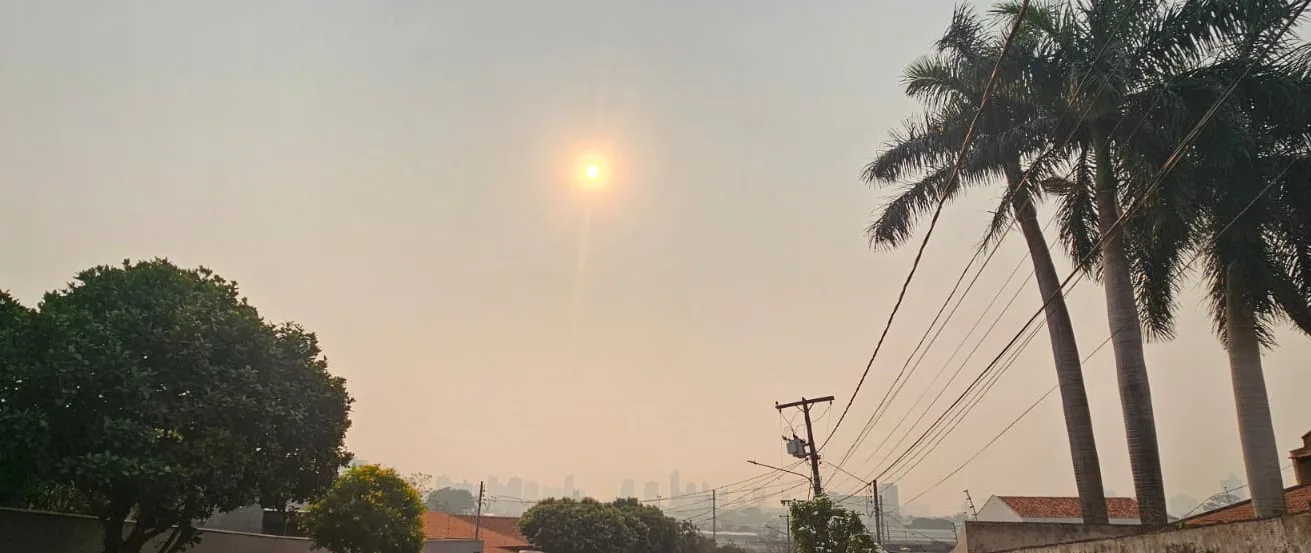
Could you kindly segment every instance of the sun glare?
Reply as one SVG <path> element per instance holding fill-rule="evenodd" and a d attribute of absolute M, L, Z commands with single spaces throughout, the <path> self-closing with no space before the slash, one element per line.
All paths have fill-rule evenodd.
<path fill-rule="evenodd" d="M 586 190 L 598 190 L 607 186 L 608 182 L 609 173 L 605 159 L 600 156 L 594 154 L 585 156 L 579 159 L 577 169 L 576 177 L 578 186 Z"/>

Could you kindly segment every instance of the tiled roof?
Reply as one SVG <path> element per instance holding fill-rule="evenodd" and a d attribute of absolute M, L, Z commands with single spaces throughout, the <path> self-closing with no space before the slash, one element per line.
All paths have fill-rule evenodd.
<path fill-rule="evenodd" d="M 521 533 L 519 526 L 519 517 L 501 516 L 493 516 L 485 515 L 481 517 L 481 525 L 482 529 L 491 531 L 520 540 L 524 543 L 528 542 L 527 538 Z M 470 524 L 477 524 L 477 517 L 473 515 L 453 515 L 456 517 Z"/>
<path fill-rule="evenodd" d="M 423 525 L 425 536 L 429 539 L 474 539 L 475 527 L 473 523 L 465 520 L 461 517 L 439 512 L 430 511 L 423 515 Z M 478 533 L 484 544 L 485 550 L 517 551 L 530 547 L 526 540 L 521 535 L 515 536 L 506 535 L 490 528 L 486 523 L 489 517 L 484 517 L 484 524 Z"/>
<path fill-rule="evenodd" d="M 1183 520 L 1182 523 L 1188 526 L 1199 526 L 1242 521 L 1255 519 L 1255 512 L 1249 499 L 1232 505 L 1197 515 Z M 1311 484 L 1308 484 L 1285 489 L 1285 499 L 1289 515 L 1306 512 L 1311 509 Z"/>
<path fill-rule="evenodd" d="M 997 496 L 1001 500 L 1021 517 L 1031 518 L 1082 519 L 1082 507 L 1078 497 L 1039 497 Z M 1106 498 L 1109 519 L 1139 519 L 1139 511 L 1136 499 L 1130 498 Z"/>

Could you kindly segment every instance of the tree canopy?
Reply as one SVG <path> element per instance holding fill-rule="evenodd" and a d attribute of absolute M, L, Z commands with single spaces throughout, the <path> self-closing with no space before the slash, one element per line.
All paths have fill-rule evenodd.
<path fill-rule="evenodd" d="M 6 484 L 12 496 L 24 490 L 75 490 L 104 527 L 104 553 L 137 552 L 149 539 L 164 539 L 163 551 L 179 551 L 198 536 L 192 524 L 213 514 L 258 502 L 269 507 L 283 507 L 287 501 L 305 501 L 321 493 L 350 458 L 343 445 L 351 401 L 342 378 L 330 376 L 314 335 L 295 324 L 270 325 L 238 293 L 237 285 L 205 269 L 182 269 L 163 259 L 94 268 L 79 273 L 69 287 L 46 294 L 36 311 L 18 309 L 9 297 L 0 302 L 1 337 L 3 354 L 8 360 L 0 368 L 0 424 L 22 423 L 45 432 L 2 438 L 0 461 L 22 480 Z M 130 517 L 137 522 L 125 530 L 124 521 Z"/>
<path fill-rule="evenodd" d="M 425 538 L 422 525 L 423 504 L 417 491 L 394 470 L 373 465 L 354 466 L 340 477 L 320 500 L 312 504 L 303 514 L 302 523 L 308 535 L 317 548 L 323 548 L 333 553 L 417 553 L 422 549 Z"/>
<path fill-rule="evenodd" d="M 790 507 L 790 521 L 794 551 L 798 553 L 872 553 L 879 550 L 874 539 L 856 513 L 836 505 L 827 496 L 820 496 L 810 501 L 794 501 Z"/>
<path fill-rule="evenodd" d="M 445 487 L 433 491 L 428 494 L 426 500 L 426 506 L 430 510 L 454 514 L 470 514 L 476 505 L 476 500 L 468 490 L 449 487 Z"/>
<path fill-rule="evenodd" d="M 547 553 L 732 553 L 738 550 L 730 546 L 719 546 L 691 522 L 674 520 L 654 506 L 645 504 L 631 498 L 602 503 L 590 498 L 579 500 L 567 499 L 548 499 L 538 503 L 526 512 L 520 521 L 521 530 L 531 544 Z"/>

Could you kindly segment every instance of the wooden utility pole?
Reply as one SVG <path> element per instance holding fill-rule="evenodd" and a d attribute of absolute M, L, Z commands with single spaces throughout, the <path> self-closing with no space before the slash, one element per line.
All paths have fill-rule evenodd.
<path fill-rule="evenodd" d="M 823 495 L 819 466 L 819 455 L 817 446 L 814 439 L 810 409 L 813 404 L 831 402 L 835 399 L 832 395 L 820 398 L 812 399 L 803 398 L 799 401 L 783 404 L 776 403 L 776 409 L 781 410 L 794 407 L 800 407 L 803 411 L 806 428 L 806 446 L 809 454 L 793 454 L 801 458 L 808 457 L 811 465 L 812 475 L 811 479 L 815 497 Z"/>
<path fill-rule="evenodd" d="M 787 552 L 789 553 L 793 553 L 791 528 L 790 521 L 790 512 L 791 500 L 781 500 L 781 503 L 784 507 L 784 514 L 780 515 L 785 521 Z"/>
<path fill-rule="evenodd" d="M 480 533 L 481 521 L 485 489 L 484 482 L 480 482 L 478 500 L 476 509 L 475 524 L 475 532 L 474 539 L 480 539 Z"/>
<path fill-rule="evenodd" d="M 876 542 L 880 545 L 884 544 L 883 535 L 883 526 L 882 507 L 880 495 L 877 488 L 877 479 L 871 483 L 872 494 L 873 512 L 875 523 Z"/>

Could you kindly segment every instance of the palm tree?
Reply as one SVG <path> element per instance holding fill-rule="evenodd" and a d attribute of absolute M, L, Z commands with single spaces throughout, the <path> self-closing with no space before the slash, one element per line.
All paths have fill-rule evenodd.
<path fill-rule="evenodd" d="M 1201 70 L 1181 76 L 1172 86 L 1181 93 L 1165 118 L 1198 117 L 1216 103 L 1222 108 L 1197 139 L 1190 154 L 1159 185 L 1160 193 L 1136 199 L 1148 207 L 1132 220 L 1133 236 L 1140 237 L 1131 252 L 1148 316 L 1169 323 L 1175 290 L 1186 275 L 1191 257 L 1204 259 L 1203 274 L 1211 295 L 1211 314 L 1229 358 L 1247 479 L 1257 517 L 1272 517 L 1286 513 L 1279 453 L 1276 445 L 1261 362 L 1261 347 L 1273 345 L 1271 327 L 1281 319 L 1291 320 L 1300 331 L 1311 335 L 1311 306 L 1307 306 L 1311 282 L 1311 156 L 1311 63 L 1304 44 L 1294 50 L 1282 36 L 1302 11 L 1286 2 L 1271 2 L 1248 11 L 1244 31 L 1223 59 Z M 1130 186 L 1131 193 L 1144 195 L 1154 175 L 1139 168 L 1159 167 L 1169 154 L 1166 149 L 1142 143 L 1128 166 L 1139 183 Z M 1230 83 L 1236 83 L 1233 96 L 1226 97 Z M 1161 235 L 1176 235 L 1185 239 L 1160 239 Z"/>
<path fill-rule="evenodd" d="M 1174 3 L 1151 0 L 1087 0 L 1029 8 L 1025 19 L 1038 44 L 1035 54 L 1048 78 L 1034 81 L 1052 88 L 1036 92 L 1034 100 L 1050 104 L 1049 111 L 1069 109 L 1082 114 L 1072 127 L 1078 151 L 1090 153 L 1094 173 L 1088 182 L 1065 181 L 1059 188 L 1063 195 L 1061 234 L 1076 260 L 1087 260 L 1083 268 L 1102 277 L 1132 470 L 1143 525 L 1167 524 L 1164 488 L 1148 376 L 1143 351 L 1144 331 L 1138 304 L 1135 269 L 1129 256 L 1134 245 L 1126 240 L 1122 201 L 1131 196 L 1125 172 L 1143 144 L 1172 144 L 1184 136 L 1197 119 L 1154 117 L 1164 113 L 1178 113 L 1165 107 L 1184 100 L 1174 85 L 1183 77 L 1207 66 L 1209 60 L 1240 37 L 1247 21 L 1280 0 L 1185 0 Z M 1188 227 L 1169 226 L 1167 234 L 1152 239 L 1185 243 L 1193 237 Z M 1169 337 L 1168 320 L 1145 316 L 1152 336 Z M 1014 2 L 997 7 L 1000 14 L 1019 14 L 1019 5 Z M 1144 305 L 1144 311 L 1166 311 L 1160 306 Z"/>
<path fill-rule="evenodd" d="M 940 201 L 954 199 L 964 186 L 996 182 L 998 177 L 1009 186 L 997 213 L 1015 218 L 1029 250 L 1045 312 L 1061 396 L 1074 471 L 1085 523 L 1106 524 L 1108 517 L 1100 466 L 1076 341 L 1058 275 L 1042 229 L 1037 219 L 1034 201 L 1039 191 L 1024 178 L 1024 161 L 1040 158 L 1039 151 L 1050 140 L 1045 122 L 1014 90 L 1024 82 L 1025 63 L 1024 44 L 1017 44 L 1003 61 L 1001 83 L 976 127 L 975 138 L 958 179 L 953 180 L 955 157 L 973 116 L 979 108 L 988 79 L 1002 51 L 1002 40 L 988 32 L 971 10 L 958 8 L 947 31 L 937 43 L 935 53 L 912 63 L 905 72 L 906 93 L 927 103 L 930 111 L 920 120 L 910 122 L 866 169 L 865 179 L 871 183 L 889 184 L 916 177 L 884 209 L 867 231 L 874 246 L 895 247 L 905 242 L 918 219 Z M 987 240 L 993 240 L 1010 219 L 995 222 Z"/>

